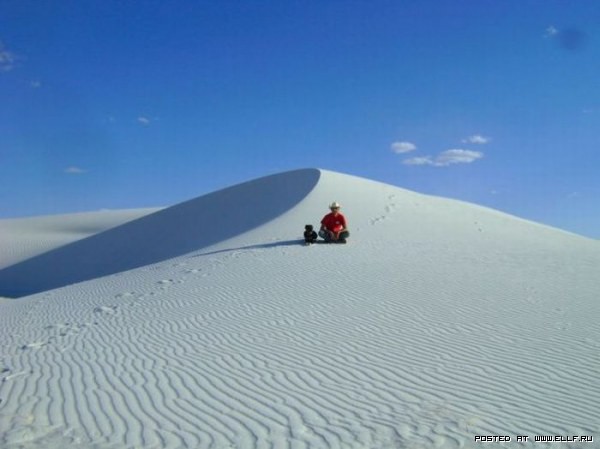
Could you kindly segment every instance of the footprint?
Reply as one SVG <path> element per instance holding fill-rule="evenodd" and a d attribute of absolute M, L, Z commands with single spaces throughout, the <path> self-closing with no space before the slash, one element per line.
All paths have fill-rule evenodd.
<path fill-rule="evenodd" d="M 33 373 L 30 371 L 21 371 L 15 373 L 9 374 L 2 378 L 2 382 L 8 381 L 14 378 L 27 375 Z M 7 373 L 9 372 L 8 370 Z"/>
<path fill-rule="evenodd" d="M 10 420 L 7 431 L 2 436 L 2 442 L 9 447 L 71 447 L 74 442 L 83 440 L 79 437 L 74 437 L 69 430 L 60 426 L 45 425 L 37 423 L 33 415 L 26 415 L 24 416 L 17 416 Z"/>
<path fill-rule="evenodd" d="M 125 298 L 133 296 L 137 293 L 134 292 L 123 292 L 125 293 L 120 293 L 114 296 L 114 297 L 118 299 L 123 298 Z"/>
<path fill-rule="evenodd" d="M 375 218 L 374 218 L 370 220 L 371 225 L 374 225 L 381 221 L 386 219 L 388 217 L 384 216 L 380 216 Z"/>
<path fill-rule="evenodd" d="M 99 314 L 115 314 L 117 309 L 117 306 L 99 306 L 95 308 L 94 308 L 93 312 Z"/>
<path fill-rule="evenodd" d="M 23 350 L 34 349 L 38 349 L 48 344 L 47 342 L 43 342 L 39 341 L 37 342 L 30 343 L 28 344 L 22 345 L 20 349 Z"/>
<path fill-rule="evenodd" d="M 50 331 L 56 329 L 58 333 L 58 336 L 63 337 L 67 336 L 74 333 L 78 333 L 78 328 L 83 326 L 72 326 L 71 323 L 58 323 L 60 324 L 46 326 L 44 329 Z M 54 338 L 54 336 L 49 338 Z"/>
<path fill-rule="evenodd" d="M 161 280 L 157 282 L 160 286 L 161 290 L 165 290 L 168 286 L 176 284 L 181 284 L 186 283 L 184 279 L 173 280 L 175 279 L 164 279 L 166 280 Z"/>

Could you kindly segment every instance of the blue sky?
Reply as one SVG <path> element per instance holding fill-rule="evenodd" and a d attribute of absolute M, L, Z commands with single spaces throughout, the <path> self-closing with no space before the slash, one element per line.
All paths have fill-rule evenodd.
<path fill-rule="evenodd" d="M 595 238 L 600 238 L 600 4 L 597 0 L 563 1 L 484 0 L 472 1 L 417 0 L 407 1 L 172 1 L 0 0 L 0 218 L 93 210 L 169 205 L 249 179 L 294 168 L 319 167 L 374 179 L 416 191 L 473 202 Z"/>

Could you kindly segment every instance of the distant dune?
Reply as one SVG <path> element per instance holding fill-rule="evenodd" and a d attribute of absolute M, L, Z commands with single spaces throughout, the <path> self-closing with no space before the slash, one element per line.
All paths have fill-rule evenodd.
<path fill-rule="evenodd" d="M 79 238 L 35 246 L 35 231 L 44 239 L 49 232 L 43 221 L 25 237 L 14 227 L 2 237 L 7 250 L 0 273 L 0 295 L 21 297 L 0 302 L 0 448 L 282 448 L 436 448 L 521 447 L 516 436 L 528 436 L 532 448 L 599 448 L 600 358 L 600 242 L 472 204 L 419 194 L 393 186 L 325 170 L 303 169 L 261 178 L 118 223 L 92 226 Z M 352 233 L 347 245 L 300 245 L 304 224 L 317 225 L 333 199 L 340 202 Z M 478 443 L 475 436 L 509 437 L 511 442 Z M 533 443 L 535 436 L 564 436 L 562 441 Z M 25 240 L 30 250 L 18 250 Z"/>
<path fill-rule="evenodd" d="M 0 269 L 4 268 L 76 241 L 90 236 L 159 210 L 159 208 L 149 208 L 145 209 L 123 210 L 114 211 L 110 210 L 93 212 L 12 219 L 0 219 L 0 246 L 3 250 L 0 254 Z"/>

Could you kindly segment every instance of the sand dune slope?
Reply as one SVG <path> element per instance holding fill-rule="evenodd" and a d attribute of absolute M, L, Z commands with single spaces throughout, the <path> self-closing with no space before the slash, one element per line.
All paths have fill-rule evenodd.
<path fill-rule="evenodd" d="M 319 170 L 302 170 L 281 175 L 275 175 L 219 191 L 154 213 L 28 259 L 0 270 L 0 292 L 0 296 L 19 297 L 151 264 L 199 249 L 259 226 L 292 207 L 312 189 L 319 177 Z"/>
<path fill-rule="evenodd" d="M 600 447 L 600 319 L 599 243 L 471 204 L 426 196 L 367 180 L 322 170 L 281 173 L 282 202 L 268 212 L 258 210 L 261 219 L 253 225 L 222 234 L 220 239 L 178 248 L 173 257 L 161 250 L 160 262 L 0 304 L 0 337 L 3 345 L 0 363 L 0 448 L 22 448 L 467 448 L 483 447 L 473 439 L 478 434 L 511 436 L 511 443 L 485 443 L 484 447 L 587 448 Z M 332 199 L 342 202 L 352 233 L 348 245 L 298 245 L 304 223 L 317 224 Z M 516 435 L 590 435 L 594 442 L 516 443 Z M 185 209 L 175 222 L 160 220 L 167 236 L 189 218 Z"/>
<path fill-rule="evenodd" d="M 73 242 L 77 241 L 157 211 L 160 208 L 147 208 L 143 209 L 119 210 L 109 210 L 94 212 L 11 219 L 0 219 L 0 268 L 2 269 Z"/>

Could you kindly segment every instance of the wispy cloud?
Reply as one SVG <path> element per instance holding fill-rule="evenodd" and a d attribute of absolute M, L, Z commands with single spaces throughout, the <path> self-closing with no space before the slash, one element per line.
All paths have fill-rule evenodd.
<path fill-rule="evenodd" d="M 480 144 L 486 144 L 490 142 L 491 138 L 477 134 L 468 137 L 462 140 L 463 143 Z"/>
<path fill-rule="evenodd" d="M 403 164 L 408 165 L 433 165 L 433 161 L 431 157 L 429 156 L 425 156 L 421 157 L 415 157 L 403 160 Z"/>
<path fill-rule="evenodd" d="M 463 149 L 451 149 L 440 153 L 434 158 L 430 156 L 417 157 L 406 159 L 402 163 L 406 165 L 430 165 L 438 167 L 443 167 L 455 164 L 462 164 L 471 163 L 483 157 L 483 153 L 481 152 Z"/>
<path fill-rule="evenodd" d="M 69 166 L 71 167 L 67 167 L 64 171 L 64 173 L 77 175 L 78 174 L 82 174 L 87 172 L 88 171 L 79 167 L 73 166 Z"/>
<path fill-rule="evenodd" d="M 30 86 L 35 89 L 42 87 L 40 86 L 42 85 L 40 81 L 35 80 L 30 82 Z"/>
<path fill-rule="evenodd" d="M 5 48 L 2 42 L 0 42 L 0 72 L 7 72 L 13 69 L 15 66 L 16 56 Z"/>
<path fill-rule="evenodd" d="M 393 152 L 397 154 L 400 154 L 409 152 L 413 151 L 417 149 L 416 145 L 410 142 L 404 141 L 397 141 L 392 143 L 390 147 Z"/>
<path fill-rule="evenodd" d="M 150 124 L 151 120 L 151 119 L 148 118 L 143 116 L 141 116 L 137 118 L 137 122 L 145 126 L 147 126 Z"/>
<path fill-rule="evenodd" d="M 434 161 L 434 165 L 439 166 L 445 166 L 453 164 L 466 163 L 471 163 L 483 157 L 483 153 L 481 152 L 463 149 L 450 149 L 439 154 Z"/>
<path fill-rule="evenodd" d="M 559 32 L 557 28 L 552 25 L 551 25 L 546 28 L 544 36 L 547 37 L 552 37 L 558 34 Z"/>

